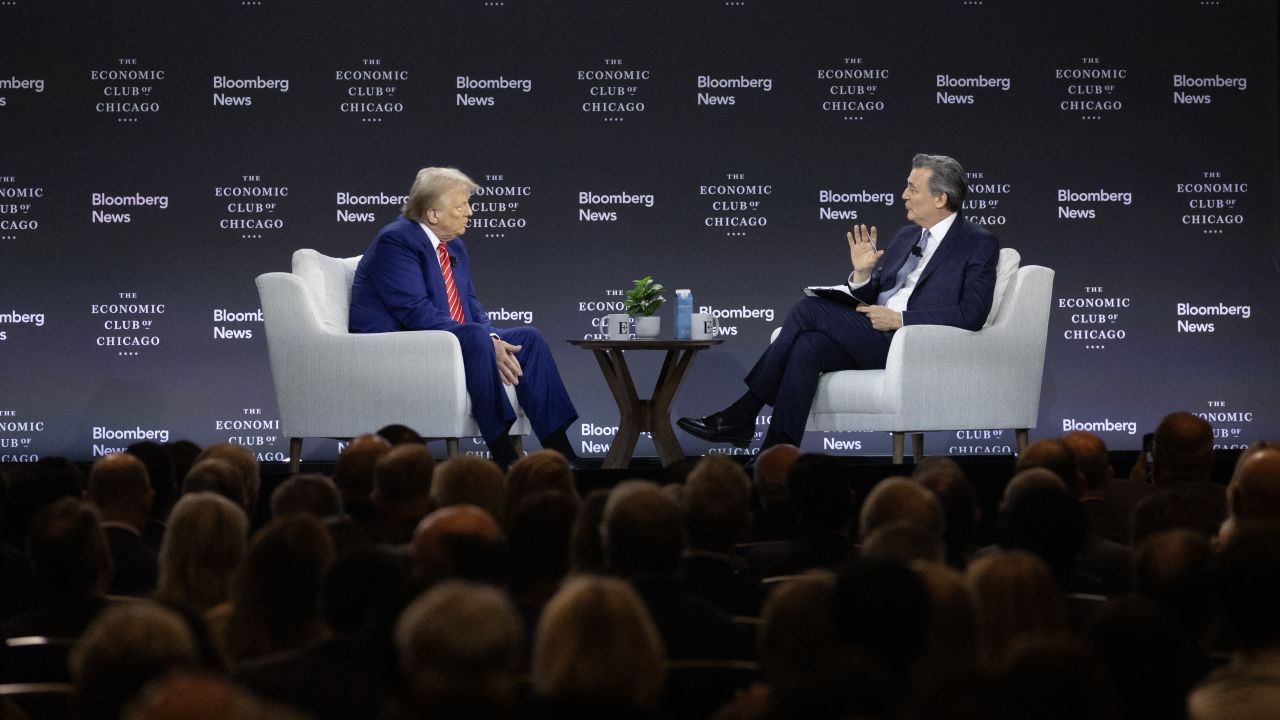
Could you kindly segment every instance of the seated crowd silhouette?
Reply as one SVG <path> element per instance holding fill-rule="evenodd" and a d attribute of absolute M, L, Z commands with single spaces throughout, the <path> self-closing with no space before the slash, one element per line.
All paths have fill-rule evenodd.
<path fill-rule="evenodd" d="M 996 518 L 984 518 L 973 485 L 953 459 L 929 458 L 855 496 L 857 468 L 833 457 L 779 445 L 758 458 L 751 477 L 732 459 L 714 454 L 664 472 L 664 482 L 629 480 L 579 495 L 580 480 L 565 457 L 546 449 L 523 457 L 505 473 L 486 458 L 465 455 L 438 462 L 412 430 L 394 425 L 348 443 L 330 475 L 295 474 L 266 496 L 253 453 L 233 444 L 141 443 L 95 462 L 86 479 L 75 464 L 56 458 L 0 467 L 0 718 L 372 718 L 929 718 L 1261 718 L 1280 717 L 1280 446 L 1260 442 L 1241 453 L 1228 486 L 1212 482 L 1214 433 L 1205 419 L 1177 411 L 1157 428 L 1149 478 L 1143 464 L 1119 478 L 1099 437 L 1079 431 L 1029 446 L 1005 484 Z"/>

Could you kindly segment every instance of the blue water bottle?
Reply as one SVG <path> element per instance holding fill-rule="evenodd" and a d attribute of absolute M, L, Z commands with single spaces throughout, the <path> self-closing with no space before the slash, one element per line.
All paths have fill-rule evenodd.
<path fill-rule="evenodd" d="M 691 332 L 693 303 L 691 289 L 676 289 L 676 339 L 685 340 L 691 339 Z"/>

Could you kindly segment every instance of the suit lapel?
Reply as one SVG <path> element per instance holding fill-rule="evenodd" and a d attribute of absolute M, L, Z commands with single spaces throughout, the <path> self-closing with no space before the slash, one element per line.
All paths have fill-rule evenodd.
<path fill-rule="evenodd" d="M 958 216 L 952 224 L 942 241 L 925 267 L 915 286 L 918 289 L 938 267 L 942 265 L 960 242 L 961 228 L 966 222 L 963 217 Z"/>
<path fill-rule="evenodd" d="M 411 226 L 410 230 L 421 245 L 423 256 L 422 262 L 426 280 L 431 296 L 432 302 L 445 316 L 449 314 L 447 294 L 437 254 L 429 236 L 419 223 L 406 219 Z"/>

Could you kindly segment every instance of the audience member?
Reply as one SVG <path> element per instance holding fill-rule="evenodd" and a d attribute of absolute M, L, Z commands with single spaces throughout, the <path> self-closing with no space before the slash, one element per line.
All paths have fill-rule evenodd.
<path fill-rule="evenodd" d="M 1231 664 L 1215 672 L 1191 693 L 1187 701 L 1191 720 L 1258 720 L 1275 717 L 1280 704 L 1280 614 L 1275 611 L 1280 605 L 1280 524 L 1272 522 L 1245 522 L 1235 527 L 1220 549 L 1214 569 L 1214 583 L 1225 626 L 1235 646 L 1235 654 Z"/>
<path fill-rule="evenodd" d="M 937 496 L 921 484 L 905 477 L 889 477 L 876 484 L 869 493 L 861 509 L 859 529 L 862 539 L 881 529 L 897 526 L 911 527 L 941 540 L 945 522 L 941 503 Z"/>
<path fill-rule="evenodd" d="M 491 460 L 479 456 L 459 455 L 436 465 L 433 477 L 431 493 L 436 508 L 466 504 L 481 507 L 501 522 L 512 508 L 504 509 L 505 492 L 505 479 L 501 468 Z"/>
<path fill-rule="evenodd" d="M 154 598 L 171 605 L 196 614 L 202 614 L 230 599 L 232 578 L 244 555 L 247 543 L 248 521 L 243 509 L 221 495 L 205 492 L 183 494 L 170 513 L 158 560 L 158 580 Z"/>
<path fill-rule="evenodd" d="M 1036 718 L 1040 720 L 1106 720 L 1113 716 L 1113 707 L 1100 661 L 1084 641 L 1065 632 L 1034 634 L 1015 641 L 998 669 L 998 709 L 994 716 L 1009 720 Z"/>
<path fill-rule="evenodd" d="M 425 446 L 415 443 L 406 443 L 396 446 L 381 456 L 375 464 L 373 489 L 370 497 L 379 517 L 378 527 L 375 531 L 375 538 L 393 545 L 400 545 L 409 542 L 418 523 L 432 510 L 431 487 L 435 461 Z"/>
<path fill-rule="evenodd" d="M 208 459 L 219 459 L 231 464 L 238 472 L 244 488 L 246 512 L 252 527 L 256 527 L 255 522 L 261 484 L 259 461 L 247 447 L 228 442 L 207 446 L 196 458 L 196 463 Z"/>
<path fill-rule="evenodd" d="M 119 717 L 126 704 L 139 693 L 145 683 L 174 669 L 198 667 L 199 655 L 195 639 L 183 618 L 171 609 L 150 601 L 139 600 L 108 608 L 91 624 L 72 650 L 68 659 L 71 675 L 76 685 L 78 717 L 82 720 L 114 720 Z"/>
<path fill-rule="evenodd" d="M 1228 526 L 1251 521 L 1280 521 L 1280 448 L 1268 445 L 1263 447 L 1251 447 L 1239 458 L 1227 491 L 1229 519 Z"/>
<path fill-rule="evenodd" d="M 195 463 L 185 477 L 182 486 L 182 495 L 200 492 L 214 493 L 228 499 L 242 509 L 248 518 L 250 510 L 242 476 L 236 467 L 225 460 L 210 458 Z"/>
<path fill-rule="evenodd" d="M 1111 602 L 1102 608 L 1091 624 L 1090 633 L 1093 645 L 1102 664 L 1116 703 L 1116 717 L 1132 720 L 1160 720 L 1185 717 L 1187 695 L 1199 673 L 1198 655 L 1188 641 L 1188 634 L 1165 610 L 1150 599 L 1141 595 L 1130 595 Z"/>
<path fill-rule="evenodd" d="M 227 678 L 209 673 L 196 673 L 179 670 L 146 685 L 136 701 L 128 706 L 123 716 L 124 720 L 308 720 L 306 716 L 296 712 L 287 707 L 259 700 Z"/>
<path fill-rule="evenodd" d="M 1062 440 L 1056 439 L 1042 439 L 1033 443 L 1019 455 L 1015 468 L 1015 474 L 1031 468 L 1043 468 L 1053 472 L 1073 495 L 1079 496 L 1083 480 L 1080 474 L 1077 461 L 1069 445 Z"/>
<path fill-rule="evenodd" d="M 91 505 L 73 497 L 64 497 L 37 513 L 32 521 L 26 548 L 45 600 L 37 609 L 12 616 L 0 626 L 0 638 L 39 635 L 64 638 L 79 637 L 105 605 L 105 595 L 111 579 L 111 556 L 98 513 Z"/>
<path fill-rule="evenodd" d="M 178 440 L 171 442 L 165 443 L 164 447 L 172 459 L 174 471 L 173 475 L 175 483 L 180 486 L 181 481 L 195 464 L 196 458 L 201 453 L 201 448 L 193 442 L 186 440 Z"/>
<path fill-rule="evenodd" d="M 320 641 L 295 650 L 278 653 L 242 664 L 236 671 L 237 679 L 259 696 L 290 705 L 320 720 L 358 720 L 386 717 L 389 707 L 389 689 L 380 675 L 361 634 L 374 607 L 399 589 L 404 577 L 402 564 L 387 547 L 360 546 L 339 554 L 324 574 L 321 606 L 330 634 Z"/>
<path fill-rule="evenodd" d="M 44 458 L 34 463 L 17 466 L 9 473 L 9 483 L 0 524 L 0 537 L 19 549 L 25 544 L 32 520 L 40 511 L 64 497 L 82 498 L 84 489 L 83 476 L 75 465 L 62 458 Z"/>
<path fill-rule="evenodd" d="M 965 583 L 974 599 L 978 620 L 980 658 L 991 667 L 998 664 L 1016 641 L 1023 636 L 1043 630 L 1057 630 L 1065 628 L 1065 611 L 1061 592 L 1052 572 L 1045 561 L 1032 553 L 1020 550 L 994 552 L 975 559 L 966 570 Z"/>
<path fill-rule="evenodd" d="M 751 493 L 750 480 L 738 464 L 726 456 L 710 455 L 702 458 L 690 474 L 684 487 L 683 503 L 688 548 L 683 557 L 681 572 L 688 587 L 730 615 L 758 616 L 765 596 L 764 589 L 759 579 L 749 574 L 745 560 L 735 553 L 734 545 L 747 539 L 752 520 L 750 511 Z"/>
<path fill-rule="evenodd" d="M 946 549 L 941 537 L 932 531 L 906 524 L 891 524 L 879 528 L 863 538 L 858 550 L 863 557 L 875 557 L 892 559 L 905 564 L 910 564 L 916 561 L 941 563 L 946 561 Z"/>
<path fill-rule="evenodd" d="M 832 596 L 833 634 L 842 649 L 847 699 L 846 713 L 854 717 L 889 717 L 896 714 L 906 694 L 909 679 L 925 646 L 929 616 L 929 598 L 922 580 L 903 564 L 890 559 L 860 557 L 853 560 L 838 574 Z"/>
<path fill-rule="evenodd" d="M 669 657 L 675 659 L 722 657 L 740 657 L 748 655 L 745 636 L 732 622 L 729 616 L 689 589 L 678 574 L 680 558 L 684 548 L 684 530 L 679 503 L 653 484 L 645 481 L 626 481 L 613 488 L 605 507 L 602 525 L 605 561 L 611 572 L 628 580 L 644 602 L 660 633 Z"/>
<path fill-rule="evenodd" d="M 274 490 L 269 501 L 272 518 L 276 518 L 300 514 L 307 514 L 322 520 L 343 515 L 342 498 L 333 480 L 327 476 L 319 474 L 297 474 L 288 479 Z"/>
<path fill-rule="evenodd" d="M 376 434 L 384 439 L 393 447 L 405 444 L 412 444 L 425 445 L 426 441 L 413 429 L 401 424 L 390 424 L 379 429 Z"/>
<path fill-rule="evenodd" d="M 957 462 L 946 456 L 926 457 L 914 467 L 912 478 L 937 495 L 943 509 L 944 519 L 944 529 L 943 538 L 946 549 L 947 563 L 955 568 L 963 569 L 972 555 L 976 530 L 981 519 L 981 513 L 974 490 L 963 470 Z"/>
<path fill-rule="evenodd" d="M 1103 440 L 1094 434 L 1083 431 L 1073 431 L 1064 435 L 1061 440 L 1075 456 L 1081 481 L 1078 497 L 1088 519 L 1090 532 L 1113 542 L 1127 545 L 1130 539 L 1129 530 L 1129 518 L 1137 498 L 1130 493 L 1113 502 L 1111 498 L 1111 490 L 1114 479 L 1114 471 L 1109 462 L 1108 450 Z"/>
<path fill-rule="evenodd" d="M 154 494 L 154 498 L 150 508 L 148 520 L 143 529 L 142 534 L 143 541 L 153 550 L 158 551 L 163 536 L 164 526 L 168 515 L 179 494 L 178 477 L 175 473 L 173 457 L 164 445 L 151 441 L 141 441 L 128 446 L 126 452 L 142 461 L 145 466 Z"/>
<path fill-rule="evenodd" d="M 764 450 L 756 458 L 753 470 L 754 489 L 758 505 L 753 537 L 761 541 L 792 539 L 799 533 L 795 513 L 787 487 L 787 476 L 792 463 L 801 456 L 801 452 L 795 445 L 782 443 Z"/>
<path fill-rule="evenodd" d="M 757 643 L 762 675 L 767 687 L 767 718 L 817 718 L 839 716 L 844 706 L 846 687 L 834 640 L 832 602 L 835 578 L 829 571 L 815 571 L 809 574 L 781 583 L 770 594 L 764 605 Z"/>
<path fill-rule="evenodd" d="M 974 600 L 965 584 L 963 574 L 941 562 L 916 562 L 910 566 L 923 583 L 929 598 L 929 610 L 923 659 L 931 674 L 973 670 L 978 660 L 978 619 Z"/>
<path fill-rule="evenodd" d="M 321 578 L 333 554 L 332 541 L 320 521 L 306 514 L 272 520 L 255 535 L 234 580 L 229 613 L 221 633 L 215 625 L 215 636 L 219 637 L 233 666 L 253 658 L 301 647 L 320 639 L 325 631 L 318 605 Z"/>
<path fill-rule="evenodd" d="M 577 574 L 604 574 L 607 570 L 603 555 L 603 544 L 600 532 L 604 511 L 610 492 L 606 489 L 598 489 L 590 491 L 583 500 L 572 528 L 571 565 L 573 572 Z"/>
<path fill-rule="evenodd" d="M 510 583 L 511 595 L 525 622 L 526 630 L 531 633 L 536 626 L 543 608 L 555 593 L 570 570 L 571 535 L 579 505 L 576 499 L 557 491 L 545 491 L 527 496 L 511 512 L 508 523 L 510 558 Z"/>
<path fill-rule="evenodd" d="M 473 505 L 456 505 L 432 511 L 420 522 L 413 535 L 409 547 L 409 556 L 412 572 L 420 581 L 429 584 L 448 578 L 455 578 L 503 586 L 506 578 L 506 547 L 497 521 L 485 510 Z"/>
<path fill-rule="evenodd" d="M 854 546 L 850 539 L 849 525 L 854 513 L 854 495 L 847 483 L 843 465 L 838 458 L 818 453 L 804 454 L 792 463 L 787 476 L 788 491 L 798 519 L 799 535 L 795 540 L 753 547 L 747 554 L 748 563 L 754 573 L 761 577 L 792 575 L 813 568 L 837 568 L 853 554 Z"/>
<path fill-rule="evenodd" d="M 1086 568 L 1077 567 L 1077 557 L 1087 537 L 1087 521 L 1079 505 L 1060 482 L 1051 484 L 1014 484 L 1026 474 L 1038 470 L 1024 470 L 1009 484 L 1016 489 L 1007 499 L 998 519 L 996 529 L 999 545 L 1006 549 L 1024 549 L 1037 555 L 1047 563 L 1065 591 L 1098 593 L 1105 590 L 1105 583 Z"/>
<path fill-rule="evenodd" d="M 108 592 L 117 595 L 145 595 L 154 589 L 157 579 L 157 553 L 143 542 L 142 533 L 146 526 L 154 496 L 146 468 L 142 461 L 130 454 L 112 454 L 99 459 L 91 469 L 87 497 L 97 507 L 102 519 L 102 527 L 112 555 L 113 573 Z"/>
<path fill-rule="evenodd" d="M 1130 546 L 1135 547 L 1152 534 L 1174 529 L 1195 527 L 1189 519 L 1194 512 L 1190 507 L 1193 501 L 1186 496 L 1161 488 L 1155 488 L 1140 499 L 1135 506 L 1130 519 Z"/>
<path fill-rule="evenodd" d="M 1213 550 L 1208 539 L 1201 532 L 1188 528 L 1176 528 L 1148 536 L 1134 549 L 1132 566 L 1133 588 L 1137 594 L 1167 613 L 1185 637 L 1187 646 L 1196 650 L 1199 658 L 1205 661 L 1219 632 L 1212 582 Z"/>
<path fill-rule="evenodd" d="M 354 439 L 342 450 L 337 459 L 333 478 L 342 496 L 345 512 L 367 533 L 377 527 L 377 515 L 371 500 L 375 467 L 378 460 L 391 449 L 391 444 L 381 436 L 374 434 L 365 434 Z"/>
<path fill-rule="evenodd" d="M 543 449 L 520 458 L 511 465 L 506 475 L 506 493 L 504 508 L 512 509 L 526 496 L 536 492 L 553 490 L 561 492 L 576 498 L 575 477 L 569 461 L 565 456 L 554 450 Z"/>
<path fill-rule="evenodd" d="M 409 690 L 409 700 L 403 706 L 403 716 L 466 720 L 507 717 L 515 701 L 516 679 L 515 674 L 521 653 L 522 631 L 519 618 L 508 597 L 495 587 L 449 579 L 427 591 L 404 611 L 396 625 L 395 636 L 403 673 Z"/>
<path fill-rule="evenodd" d="M 662 693 L 664 650 L 658 631 L 641 600 L 627 584 L 613 578 L 585 575 L 570 579 L 547 605 L 535 633 L 531 674 L 532 686 L 543 704 L 538 717 L 625 718 L 651 717 Z"/>
<path fill-rule="evenodd" d="M 1187 513 L 1182 522 L 1213 537 L 1226 517 L 1226 496 L 1224 487 L 1210 481 L 1214 460 L 1213 429 L 1207 421 L 1189 412 L 1174 412 L 1162 419 L 1155 432 L 1152 453 L 1152 473 L 1155 487 L 1167 490 L 1184 499 Z"/>

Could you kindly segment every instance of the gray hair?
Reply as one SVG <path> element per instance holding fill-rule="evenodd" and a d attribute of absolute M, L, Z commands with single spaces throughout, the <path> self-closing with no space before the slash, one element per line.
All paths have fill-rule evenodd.
<path fill-rule="evenodd" d="M 933 172 L 929 182 L 929 192 L 933 195 L 946 194 L 947 198 L 946 207 L 953 212 L 958 212 L 967 196 L 968 188 L 963 168 L 955 159 L 944 155 L 933 155 L 921 153 L 914 156 L 911 168 L 927 168 Z"/>
<path fill-rule="evenodd" d="M 407 199 L 402 208 L 402 214 L 414 221 L 422 221 L 428 209 L 438 208 L 438 204 L 444 196 L 457 190 L 464 190 L 469 194 L 474 193 L 479 187 L 471 178 L 455 168 L 428 167 L 419 170 L 412 185 Z"/>

